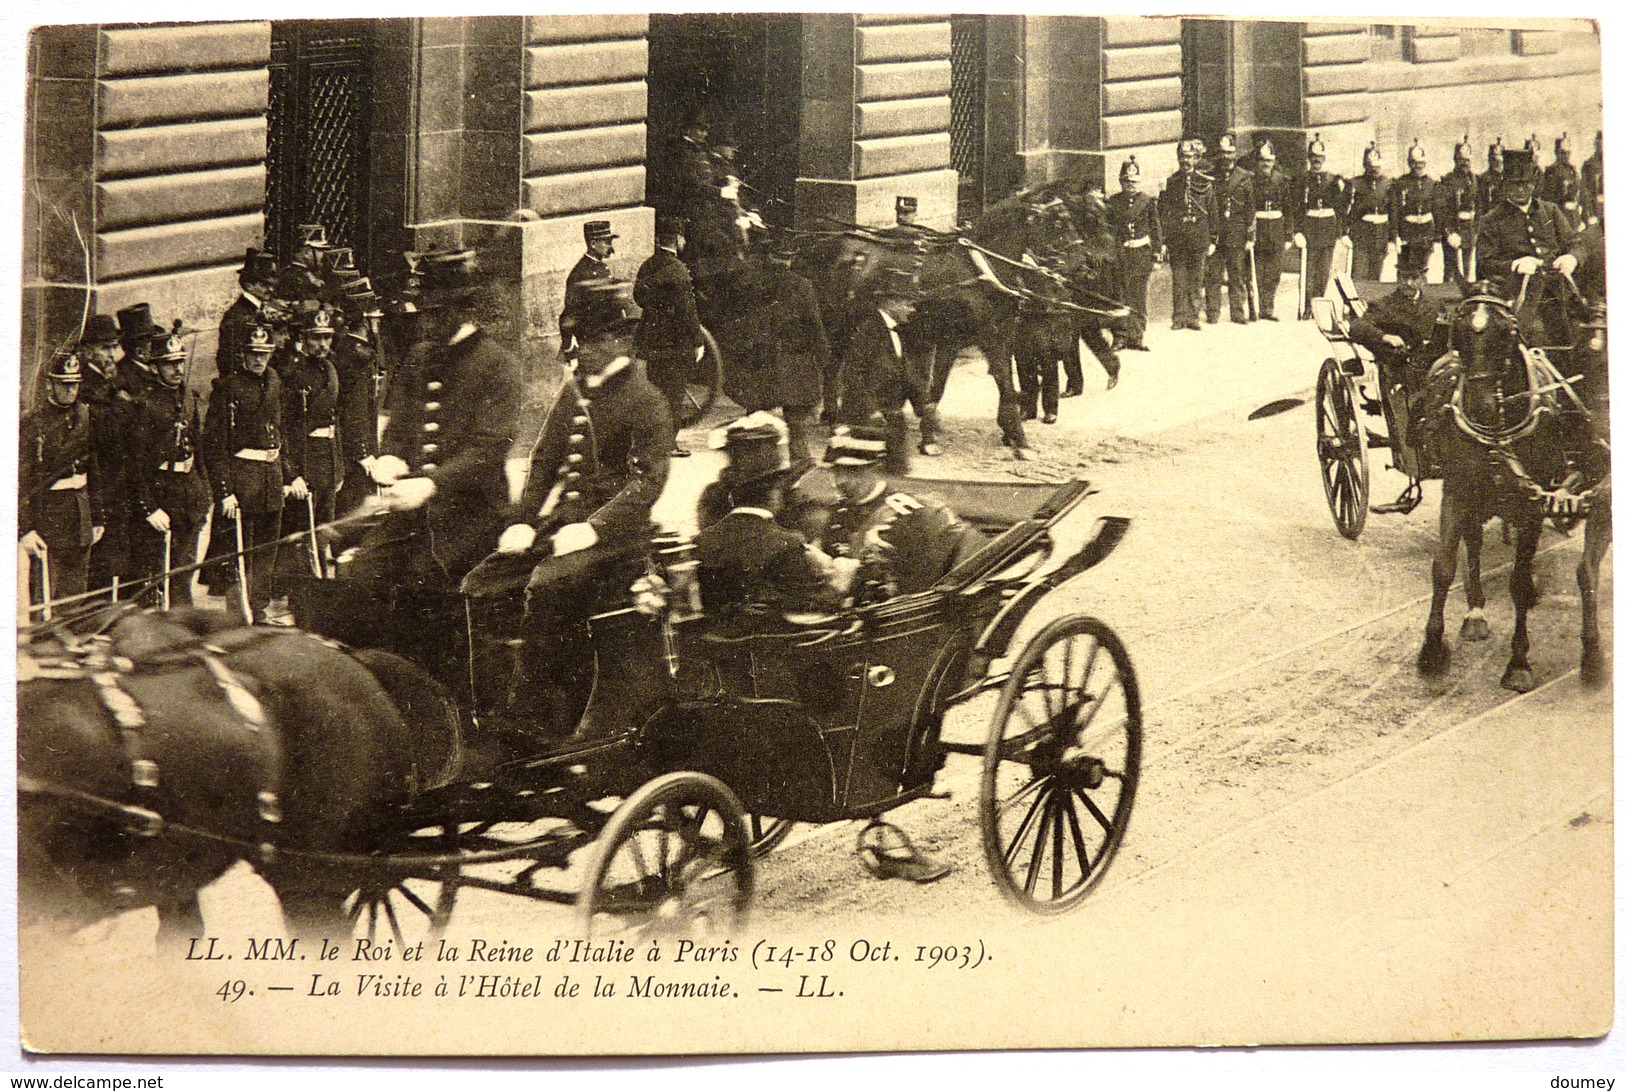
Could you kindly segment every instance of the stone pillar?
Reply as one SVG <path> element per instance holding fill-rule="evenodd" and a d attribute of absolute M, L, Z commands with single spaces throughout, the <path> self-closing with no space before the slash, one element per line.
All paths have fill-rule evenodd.
<path fill-rule="evenodd" d="M 1362 172 L 1361 155 L 1372 134 L 1370 114 L 1370 39 L 1368 26 L 1362 24 L 1310 23 L 1303 24 L 1301 49 L 1302 65 L 1302 101 L 1301 148 L 1317 133 L 1328 148 L 1328 169 L 1347 178 Z"/>
<path fill-rule="evenodd" d="M 796 185 L 797 225 L 815 228 L 833 221 L 885 225 L 894 223 L 894 198 L 901 193 L 918 197 L 920 221 L 942 229 L 954 225 L 957 213 L 957 173 L 949 168 L 949 107 L 951 31 L 949 21 L 913 16 L 810 14 L 804 16 L 802 91 L 805 105 L 801 129 L 800 172 Z"/>
<path fill-rule="evenodd" d="M 122 27 L 83 25 L 36 28 L 29 43 L 29 125 L 25 148 L 22 391 L 27 404 L 40 360 L 76 337 L 85 311 L 111 313 L 134 302 L 150 302 L 160 323 L 176 319 L 201 332 L 194 343 L 194 359 L 213 360 L 215 325 L 233 295 L 244 249 L 262 241 L 270 23 L 244 22 Z"/>

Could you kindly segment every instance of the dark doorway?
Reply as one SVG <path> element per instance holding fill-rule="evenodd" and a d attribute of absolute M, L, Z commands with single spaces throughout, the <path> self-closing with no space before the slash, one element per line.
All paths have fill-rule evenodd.
<path fill-rule="evenodd" d="M 742 196 L 770 222 L 787 223 L 793 219 L 793 201 L 799 162 L 801 67 L 800 15 L 786 14 L 654 15 L 649 18 L 648 189 L 650 202 L 658 205 L 671 194 L 674 180 L 669 173 L 685 119 L 702 110 L 709 122 L 711 147 L 731 138 L 736 148 L 739 175 L 749 188 Z"/>
<path fill-rule="evenodd" d="M 1189 19 L 1184 21 L 1182 33 L 1183 70 L 1182 103 L 1184 135 L 1205 140 L 1211 149 L 1218 137 L 1234 124 L 1231 109 L 1232 65 L 1231 24 L 1225 20 Z"/>
<path fill-rule="evenodd" d="M 367 152 L 371 123 L 371 77 L 372 33 L 367 20 L 276 21 L 272 25 L 267 147 L 266 248 L 285 261 L 290 256 L 299 223 L 322 223 L 332 245 L 354 247 L 361 268 L 368 268 Z"/>
<path fill-rule="evenodd" d="M 974 218 L 981 213 L 988 197 L 986 182 L 986 16 L 954 16 L 951 21 L 950 166 L 958 172 L 958 214 L 961 219 Z"/>

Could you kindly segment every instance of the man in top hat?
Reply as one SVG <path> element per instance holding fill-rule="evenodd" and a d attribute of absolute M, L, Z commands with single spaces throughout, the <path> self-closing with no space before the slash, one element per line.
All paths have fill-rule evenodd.
<path fill-rule="evenodd" d="M 535 719 L 557 734 L 575 730 L 590 686 L 592 662 L 584 624 L 601 597 L 620 595 L 631 582 L 615 574 L 637 567 L 653 533 L 650 514 L 666 483 L 675 433 L 666 401 L 635 362 L 632 341 L 640 311 L 621 291 L 613 316 L 606 305 L 594 309 L 595 323 L 578 326 L 579 364 L 560 387 L 531 453 L 523 492 L 516 504 L 498 509 L 507 521 L 493 552 L 468 574 L 461 588 L 476 604 L 480 691 L 475 698 L 481 710 L 500 719 Z"/>
<path fill-rule="evenodd" d="M 756 411 L 715 431 L 710 444 L 723 450 L 729 461 L 702 499 L 723 509 L 713 517 L 702 511 L 703 528 L 693 541 L 702 601 L 707 611 L 726 615 L 740 607 L 764 606 L 782 613 L 832 610 L 840 606 L 831 559 L 811 546 L 803 535 L 777 522 L 786 507 L 787 494 L 795 478 L 807 470 L 808 462 L 791 459 L 786 426 L 771 414 Z"/>
<path fill-rule="evenodd" d="M 1249 298 L 1253 289 L 1249 253 L 1255 242 L 1255 209 L 1251 173 L 1238 165 L 1239 148 L 1234 133 L 1226 133 L 1218 140 L 1213 177 L 1213 192 L 1216 215 L 1216 253 L 1205 269 L 1205 298 L 1207 323 L 1214 324 L 1220 320 L 1222 287 L 1228 279 L 1230 319 L 1234 323 L 1249 322 Z"/>
<path fill-rule="evenodd" d="M 1572 164 L 1570 143 L 1566 131 L 1554 141 L 1554 161 L 1545 168 L 1539 190 L 1540 197 L 1557 205 L 1577 231 L 1584 230 L 1587 222 L 1581 204 L 1581 181 L 1579 173 Z"/>
<path fill-rule="evenodd" d="M 216 371 L 221 375 L 239 369 L 241 350 L 247 339 L 247 331 L 253 326 L 271 324 L 265 313 L 266 305 L 273 300 L 279 274 L 275 259 L 253 247 L 248 247 L 243 265 L 238 274 L 240 293 L 222 315 L 219 325 L 216 355 Z"/>
<path fill-rule="evenodd" d="M 1600 129 L 1596 134 L 1593 154 L 1585 161 L 1580 170 L 1580 197 L 1581 205 L 1588 226 L 1596 226 L 1602 223 L 1604 216 L 1603 136 Z"/>
<path fill-rule="evenodd" d="M 1471 283 L 1476 242 L 1480 191 L 1479 180 L 1471 168 L 1471 148 L 1466 135 L 1454 148 L 1452 171 L 1441 177 L 1435 187 L 1436 213 L 1442 238 L 1445 275 L 1451 281 L 1463 285 Z"/>
<path fill-rule="evenodd" d="M 21 420 L 18 513 L 19 545 L 38 559 L 44 555 L 52 600 L 86 592 L 90 551 L 105 532 L 100 510 L 102 499 L 93 434 L 94 425 L 89 408 L 78 400 L 84 372 L 78 357 L 69 352 L 54 359 L 47 373 L 46 401 Z M 37 603 L 44 601 L 37 587 L 32 599 Z"/>
<path fill-rule="evenodd" d="M 123 354 L 120 369 L 121 381 L 132 394 L 138 394 L 142 388 L 156 382 L 156 376 L 148 360 L 153 339 L 166 334 L 165 330 L 153 321 L 150 303 L 139 303 L 120 309 L 117 313 L 121 350 Z"/>
<path fill-rule="evenodd" d="M 567 275 L 563 305 L 559 318 L 559 327 L 561 351 L 567 360 L 575 360 L 580 352 L 576 327 L 583 321 L 585 309 L 603 301 L 602 293 L 591 289 L 595 286 L 613 285 L 615 278 L 607 260 L 614 254 L 614 242 L 619 236 L 613 233 L 611 222 L 606 219 L 585 222 L 583 229 L 586 251 Z"/>
<path fill-rule="evenodd" d="M 1255 209 L 1255 246 L 1258 316 L 1261 320 L 1276 321 L 1275 303 L 1282 272 L 1284 254 L 1295 233 L 1293 187 L 1284 174 L 1277 169 L 1277 158 L 1272 143 L 1266 139 L 1258 143 L 1255 153 L 1255 167 L 1252 184 Z"/>
<path fill-rule="evenodd" d="M 1332 259 L 1339 239 L 1348 233 L 1344 218 L 1348 203 L 1345 179 L 1326 170 L 1327 149 L 1317 132 L 1307 146 L 1307 171 L 1298 190 L 1298 198 L 1294 216 L 1296 227 L 1294 241 L 1302 250 L 1306 266 L 1303 273 L 1308 279 L 1303 293 L 1306 299 L 1325 295 L 1330 280 Z"/>
<path fill-rule="evenodd" d="M 840 497 L 820 538 L 820 549 L 834 560 L 839 582 L 848 588 L 859 604 L 926 589 L 983 545 L 982 534 L 960 520 L 942 501 L 897 490 L 888 483 L 885 469 L 891 438 L 885 430 L 869 426 L 857 426 L 836 431 L 825 450 L 824 461 L 829 465 Z"/>
<path fill-rule="evenodd" d="M 1532 149 L 1503 153 L 1505 174 L 1498 203 L 1481 219 L 1478 243 L 1478 268 L 1481 278 L 1491 281 L 1506 299 L 1517 297 L 1523 277 L 1531 278 L 1525 309 L 1518 317 L 1528 344 L 1550 345 L 1549 337 L 1561 337 L 1567 333 L 1563 287 L 1556 279 L 1539 275 L 1548 269 L 1562 276 L 1572 276 L 1578 265 L 1575 231 L 1560 206 L 1535 196 L 1540 179 Z"/>
<path fill-rule="evenodd" d="M 1216 252 L 1218 219 L 1212 178 L 1200 170 L 1200 141 L 1184 140 L 1177 145 L 1178 171 L 1168 179 L 1157 205 L 1161 235 L 1172 273 L 1172 329 L 1199 330 L 1206 261 Z"/>
<path fill-rule="evenodd" d="M 638 269 L 633 291 L 634 299 L 644 314 L 640 342 L 649 380 L 666 396 L 672 422 L 680 422 L 684 415 L 687 379 L 705 352 L 691 274 L 678 254 L 685 240 L 686 221 L 680 216 L 656 211 L 655 251 Z M 689 453 L 673 444 L 669 455 L 684 458 Z"/>
<path fill-rule="evenodd" d="M 755 328 L 754 351 L 728 368 L 727 394 L 746 411 L 779 409 L 787 426 L 790 457 L 801 460 L 810 457 L 810 435 L 813 415 L 823 395 L 823 379 L 830 366 L 830 349 L 813 283 L 793 271 L 794 249 L 784 237 L 776 234 L 769 242 L 765 261 L 751 262 L 750 301 L 746 306 L 746 325 Z"/>
<path fill-rule="evenodd" d="M 672 211 L 677 215 L 692 218 L 708 215 L 713 204 L 719 198 L 719 188 L 708 143 L 710 124 L 703 111 L 695 110 L 688 115 L 682 124 L 679 139 L 673 150 L 671 186 L 669 193 Z"/>
<path fill-rule="evenodd" d="M 938 441 L 940 421 L 936 404 L 930 400 L 931 376 L 922 372 L 917 361 L 908 355 L 901 331 L 915 314 L 919 294 L 912 274 L 902 269 L 884 268 L 872 275 L 867 285 L 870 304 L 854 322 L 843 369 L 845 388 L 840 408 L 840 422 L 851 425 L 868 424 L 879 418 L 892 438 L 891 451 L 897 471 L 906 471 L 908 446 L 904 406 L 912 404 L 920 426 L 919 452 L 930 456 L 942 453 Z M 1018 401 L 1007 363 L 1003 381 L 1010 389 L 1008 395 L 1001 385 L 999 414 L 1002 426 L 1009 407 L 1015 407 L 1017 430 L 1020 426 Z"/>
<path fill-rule="evenodd" d="M 1364 173 L 1349 184 L 1348 191 L 1348 207 L 1345 217 L 1353 250 L 1352 275 L 1357 281 L 1380 281 L 1387 254 L 1397 247 L 1397 233 L 1391 217 L 1391 181 L 1382 174 L 1382 155 L 1373 140 L 1363 152 Z"/>
<path fill-rule="evenodd" d="M 203 460 L 216 506 L 208 556 L 217 560 L 205 577 L 211 589 L 225 597 L 230 608 L 241 609 L 242 591 L 237 585 L 239 570 L 234 558 L 241 528 L 242 568 L 247 574 L 248 623 L 265 621 L 270 601 L 284 506 L 282 383 L 270 361 L 277 348 L 271 329 L 254 325 L 245 337 L 237 369 L 215 377 L 201 437 Z"/>
<path fill-rule="evenodd" d="M 1117 266 L 1121 297 L 1131 310 L 1121 348 L 1147 352 L 1144 339 L 1148 306 L 1147 291 L 1149 279 L 1162 245 L 1159 219 L 1155 201 L 1140 190 L 1141 169 L 1132 154 L 1119 171 L 1120 190 L 1106 201 L 1108 224 L 1119 246 Z M 1082 392 L 1070 383 L 1061 396 L 1075 396 Z"/>
<path fill-rule="evenodd" d="M 140 575 L 155 580 L 147 595 L 149 602 L 163 603 L 162 586 L 167 570 L 190 567 L 196 561 L 201 533 L 211 507 L 211 493 L 200 452 L 202 434 L 197 398 L 187 390 L 188 355 L 183 337 L 175 331 L 154 348 L 152 356 L 158 379 L 140 398 L 134 424 L 128 480 L 138 504 L 142 522 L 137 526 L 136 555 Z M 170 607 L 192 605 L 191 585 L 194 573 L 189 570 L 168 579 Z"/>
<path fill-rule="evenodd" d="M 81 362 L 84 377 L 80 399 L 94 405 L 112 398 L 121 390 L 118 347 L 120 342 L 120 335 L 115 321 L 110 315 L 92 314 L 87 319 L 75 351 Z"/>
<path fill-rule="evenodd" d="M 1427 159 L 1425 150 L 1417 139 L 1407 153 L 1409 172 L 1391 185 L 1389 192 L 1389 216 L 1399 243 L 1398 268 L 1401 277 L 1411 273 L 1425 273 L 1434 246 L 1442 236 L 1439 222 L 1434 213 L 1436 202 L 1433 179 L 1427 174 Z"/>
<path fill-rule="evenodd" d="M 1487 150 L 1487 169 L 1479 178 L 1479 221 L 1498 202 L 1500 187 L 1504 178 L 1504 148 L 1501 140 L 1498 136 Z"/>
<path fill-rule="evenodd" d="M 433 595 L 456 590 L 466 574 L 495 547 L 510 500 L 506 463 L 521 428 L 522 375 L 519 362 L 478 324 L 475 312 L 484 278 L 473 249 L 422 254 L 419 309 L 423 340 L 413 347 L 391 380 L 386 408 L 389 419 L 370 475 L 381 488 L 380 504 L 391 515 L 364 536 L 348 572 L 351 576 L 407 592 Z"/>
<path fill-rule="evenodd" d="M 340 379 L 332 357 L 336 330 L 333 312 L 322 304 L 302 306 L 297 341 L 278 369 L 282 387 L 283 469 L 287 493 L 294 506 L 282 521 L 287 533 L 311 533 L 334 519 L 336 495 L 343 473 L 337 415 Z M 303 542 L 283 547 L 279 563 L 279 581 L 312 573 L 310 543 Z"/>

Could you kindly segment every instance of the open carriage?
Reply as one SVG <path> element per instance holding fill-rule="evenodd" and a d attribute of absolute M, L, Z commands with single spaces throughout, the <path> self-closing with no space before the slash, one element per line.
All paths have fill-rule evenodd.
<path fill-rule="evenodd" d="M 1030 488 L 958 485 L 955 496 L 967 518 L 1000 533 L 926 591 L 827 617 L 764 617 L 741 629 L 678 606 L 647 612 L 629 601 L 607 603 L 588 622 L 598 669 L 576 736 L 396 791 L 343 843 L 269 842 L 247 830 L 264 822 L 267 797 L 290 814 L 313 806 L 294 791 L 260 796 L 229 829 L 119 797 L 117 773 L 90 791 L 56 783 L 25 755 L 25 803 L 45 801 L 120 827 L 132 861 L 154 844 L 223 851 L 251 861 L 272 882 L 295 926 L 404 940 L 443 929 L 461 893 L 477 889 L 573 906 L 583 931 L 725 929 L 745 912 L 754 886 L 754 858 L 780 841 L 792 823 L 869 819 L 934 793 L 949 752 L 981 758 L 981 837 L 994 882 L 1014 903 L 1037 913 L 1061 913 L 1096 887 L 1121 843 L 1133 804 L 1143 743 L 1139 688 L 1124 644 L 1103 622 L 1077 614 L 1054 620 L 1018 650 L 1011 646 L 1024 619 L 1047 593 L 1110 554 L 1128 525 L 1114 516 L 1079 526 L 1089 485 L 1073 481 L 1044 498 Z M 408 734 L 389 750 L 429 747 L 443 768 L 481 728 L 455 676 L 472 669 L 466 603 L 362 596 L 341 581 L 310 581 L 294 599 L 301 632 L 237 629 L 259 641 L 328 639 L 328 650 L 365 659 L 367 648 L 440 653 L 432 665 L 441 685 L 388 689 Z M 993 705 L 990 729 L 975 742 L 945 740 L 942 721 L 952 708 L 977 699 Z M 231 635 L 164 652 L 166 664 L 194 655 L 210 661 L 205 681 L 231 676 Z M 125 663 L 125 694 L 153 685 L 140 663 Z M 92 679 L 101 667 L 60 661 L 61 678 Z M 278 739 L 283 767 L 296 767 L 304 743 Z"/>

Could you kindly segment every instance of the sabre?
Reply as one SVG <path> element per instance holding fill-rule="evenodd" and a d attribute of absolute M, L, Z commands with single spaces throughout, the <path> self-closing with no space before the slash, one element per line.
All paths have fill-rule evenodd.
<path fill-rule="evenodd" d="M 161 609 L 167 612 L 171 607 L 171 577 L 172 533 L 169 529 L 164 532 L 163 549 L 163 575 L 161 587 Z"/>
<path fill-rule="evenodd" d="M 324 567 L 322 563 L 320 546 L 317 535 L 317 524 L 314 512 L 314 500 L 313 495 L 307 492 L 305 500 L 309 522 L 308 549 L 313 575 L 317 580 L 325 577 Z"/>
<path fill-rule="evenodd" d="M 42 604 L 42 620 L 47 621 L 52 620 L 52 591 L 47 546 L 42 540 L 38 556 L 41 574 Z"/>
<path fill-rule="evenodd" d="M 253 617 L 249 594 L 241 509 L 233 519 L 235 529 L 237 582 L 239 594 L 239 602 L 246 624 L 253 625 Z"/>
<path fill-rule="evenodd" d="M 1249 280 L 1247 286 L 1247 308 L 1249 320 L 1255 322 L 1258 318 L 1258 310 L 1259 296 L 1256 263 L 1255 242 L 1248 242 L 1247 248 Z"/>

